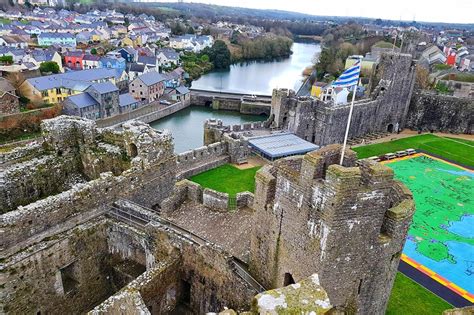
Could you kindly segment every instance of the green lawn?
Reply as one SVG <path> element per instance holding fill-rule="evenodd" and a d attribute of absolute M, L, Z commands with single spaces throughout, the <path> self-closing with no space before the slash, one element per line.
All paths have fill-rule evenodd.
<path fill-rule="evenodd" d="M 398 271 L 395 281 L 389 301 L 386 313 L 388 315 L 433 315 L 440 315 L 445 310 L 455 308 L 448 303 L 399 272 Z"/>
<path fill-rule="evenodd" d="M 424 134 L 392 141 L 364 146 L 351 148 L 358 153 L 358 158 L 365 158 L 373 156 L 378 156 L 389 152 L 393 152 L 410 148 L 417 149 L 421 149 L 434 154 L 438 155 L 455 162 L 469 166 L 474 166 L 474 141 L 450 138 L 439 137 L 431 134 Z"/>
<path fill-rule="evenodd" d="M 255 167 L 243 170 L 241 170 L 230 164 L 226 164 L 217 168 L 201 173 L 190 178 L 190 180 L 200 184 L 204 187 L 227 193 L 233 197 L 237 193 L 247 191 L 254 192 L 255 188 L 255 182 L 254 177 L 260 166 Z"/>
<path fill-rule="evenodd" d="M 3 25 L 11 24 L 11 20 L 4 18 L 0 18 L 0 24 L 5 24 Z"/>

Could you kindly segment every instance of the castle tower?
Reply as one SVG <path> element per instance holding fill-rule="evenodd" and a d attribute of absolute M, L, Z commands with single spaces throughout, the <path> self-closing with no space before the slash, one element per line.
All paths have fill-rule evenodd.
<path fill-rule="evenodd" d="M 387 305 L 406 235 L 414 210 L 414 205 L 411 194 L 403 184 L 393 179 L 393 171 L 388 167 L 369 161 L 360 161 L 360 166 L 355 166 L 356 154 L 348 149 L 343 166 L 337 165 L 340 155 L 340 145 L 332 145 L 299 157 L 294 157 L 278 161 L 271 166 L 266 166 L 257 173 L 255 200 L 254 206 L 256 223 L 252 232 L 250 263 L 251 272 L 265 286 L 272 288 L 283 286 L 317 273 L 333 305 L 351 309 L 360 314 L 383 314 Z"/>

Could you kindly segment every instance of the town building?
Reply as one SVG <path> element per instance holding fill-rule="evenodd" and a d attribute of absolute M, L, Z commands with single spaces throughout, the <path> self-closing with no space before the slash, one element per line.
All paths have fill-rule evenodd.
<path fill-rule="evenodd" d="M 38 36 L 38 45 L 43 46 L 47 46 L 56 45 L 68 47 L 76 47 L 76 38 L 74 35 L 67 33 L 58 33 L 44 32 L 39 35 Z"/>
<path fill-rule="evenodd" d="M 166 76 L 162 74 L 155 71 L 150 71 L 136 78 L 130 82 L 129 87 L 129 91 L 132 96 L 136 99 L 147 103 L 157 101 L 164 94 L 165 86 Z"/>
<path fill-rule="evenodd" d="M 68 97 L 63 101 L 63 112 L 68 115 L 79 116 L 93 120 L 110 117 L 134 109 L 138 108 L 139 104 L 129 93 L 119 95 L 119 89 L 111 82 L 93 83 L 82 93 Z"/>
<path fill-rule="evenodd" d="M 19 88 L 21 94 L 29 98 L 32 102 L 56 104 L 61 102 L 68 97 L 85 91 L 91 84 L 110 81 L 119 87 L 122 82 L 128 82 L 128 75 L 123 71 L 116 69 L 101 68 L 103 69 L 92 69 L 77 71 L 73 71 L 60 74 L 31 78 L 24 81 Z"/>
<path fill-rule="evenodd" d="M 173 37 L 170 40 L 169 44 L 171 48 L 192 51 L 196 53 L 207 47 L 211 47 L 213 44 L 213 37 L 209 35 L 203 35 L 185 34 L 185 35 Z"/>
<path fill-rule="evenodd" d="M 99 59 L 99 67 L 102 68 L 108 68 L 121 70 L 125 70 L 126 66 L 126 62 L 124 58 L 120 57 L 108 56 L 104 56 Z"/>
<path fill-rule="evenodd" d="M 100 61 L 99 63 L 100 57 L 100 56 L 89 54 L 85 54 L 82 60 L 82 65 L 83 69 L 95 69 L 100 67 Z"/>
<path fill-rule="evenodd" d="M 47 50 L 35 49 L 30 51 L 30 53 L 26 54 L 22 59 L 24 63 L 30 62 L 34 64 L 35 66 L 39 68 L 40 64 L 44 62 L 55 62 L 59 67 L 59 71 L 62 72 L 64 71 L 63 66 L 63 64 L 61 56 L 57 51 L 53 50 Z"/>
<path fill-rule="evenodd" d="M 83 59 L 85 55 L 84 52 L 80 51 L 69 51 L 64 54 L 64 66 L 72 70 L 80 70 L 84 69 L 83 66 Z"/>
<path fill-rule="evenodd" d="M 160 67 L 169 67 L 178 65 L 179 61 L 179 53 L 178 53 L 173 49 L 168 48 L 164 48 L 162 49 L 158 49 L 156 53 L 156 54 Z"/>

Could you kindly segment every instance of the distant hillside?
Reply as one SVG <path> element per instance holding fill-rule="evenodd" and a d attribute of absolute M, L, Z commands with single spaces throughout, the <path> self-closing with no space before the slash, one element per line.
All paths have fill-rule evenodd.
<path fill-rule="evenodd" d="M 331 19 L 331 17 L 317 17 L 313 15 L 287 11 L 254 9 L 239 7 L 234 7 L 214 5 L 198 3 L 180 3 L 176 2 L 172 3 L 168 2 L 142 3 L 135 3 L 132 4 L 143 6 L 159 8 L 167 8 L 179 11 L 183 13 L 199 17 L 214 19 L 234 17 L 238 16 L 245 18 L 273 19 L 278 20 L 299 20 L 303 19 L 312 20 Z M 132 1 L 123 1 L 129 3 Z"/>

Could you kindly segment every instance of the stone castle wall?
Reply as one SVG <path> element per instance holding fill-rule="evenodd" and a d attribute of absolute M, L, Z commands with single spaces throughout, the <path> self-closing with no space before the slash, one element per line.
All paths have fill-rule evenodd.
<path fill-rule="evenodd" d="M 171 135 L 159 133 L 143 123 L 134 122 L 123 126 L 122 145 L 126 152 L 115 155 L 120 163 L 125 159 L 130 167 L 117 176 L 110 172 L 103 173 L 96 179 L 74 185 L 71 189 L 54 194 L 30 203 L 19 207 L 0 216 L 0 249 L 14 250 L 38 234 L 47 232 L 56 233 L 71 220 L 76 224 L 99 214 L 108 208 L 117 199 L 126 198 L 150 207 L 161 202 L 172 192 L 176 176 L 176 160 L 173 151 Z M 83 156 L 74 152 L 84 150 L 75 142 L 78 138 L 88 148 L 99 141 L 95 134 L 95 128 L 88 128 L 88 137 L 80 133 L 69 139 L 68 128 L 77 132 L 75 125 L 81 125 L 83 119 L 63 117 L 59 117 L 47 123 L 62 127 L 46 135 L 44 144 L 51 156 L 56 156 L 56 161 L 52 164 L 62 166 L 68 171 L 68 157 Z M 21 186 L 30 178 L 24 161 L 16 164 L 8 165 L 7 170 L 18 168 L 23 172 L 21 177 L 10 179 L 8 183 L 1 183 L 4 187 Z M 78 166 L 83 171 L 75 174 L 95 174 L 99 172 L 101 163 L 99 158 L 93 160 L 81 157 Z M 46 177 L 49 181 L 29 181 L 25 191 L 45 191 L 56 177 L 63 176 L 64 172 L 55 172 Z M 31 177 L 36 178 L 41 167 L 37 166 L 30 169 Z M 117 140 L 114 133 L 104 133 L 102 137 L 110 137 L 112 143 Z M 104 165 L 105 171 L 115 162 L 111 161 L 109 165 Z M 56 132 L 68 137 L 63 140 Z M 7 211 L 12 209 L 11 201 L 7 209 Z M 58 178 L 57 182 L 62 183 L 64 179 Z M 48 168 L 49 173 L 54 168 Z M 21 195 L 21 189 L 16 194 Z"/>
<path fill-rule="evenodd" d="M 91 309 L 117 290 L 121 286 L 123 281 L 128 281 L 146 269 L 141 260 L 146 246 L 143 241 L 138 241 L 137 237 L 127 233 L 127 240 L 131 241 L 128 252 L 120 252 L 116 249 L 121 247 L 119 233 L 123 238 L 124 232 L 120 233 L 103 219 L 90 221 L 86 224 L 63 233 L 48 237 L 18 253 L 7 258 L 3 261 L 1 282 L 2 290 L 2 306 L 5 313 L 17 314 L 38 313 L 62 314 L 69 313 L 83 313 Z M 134 245 L 142 250 L 132 250 Z"/>
<path fill-rule="evenodd" d="M 438 132 L 443 132 L 473 134 L 474 132 L 474 99 L 464 98 L 460 98 L 452 96 L 434 94 L 416 90 L 411 101 L 408 113 L 406 127 L 416 130 L 432 130 Z"/>
<path fill-rule="evenodd" d="M 347 151 L 344 166 L 337 165 L 340 157 L 340 145 L 329 146 L 301 157 L 295 157 L 277 161 L 273 166 L 265 166 L 257 174 L 254 206 L 256 222 L 252 233 L 250 266 L 253 274 L 268 288 L 282 287 L 289 277 L 298 282 L 316 272 L 333 305 L 350 308 L 362 314 L 383 314 L 387 305 L 406 235 L 414 210 L 414 205 L 410 192 L 400 183 L 393 179 L 393 172 L 387 167 L 368 161 L 360 161 L 361 166 L 355 167 L 355 152 Z"/>
<path fill-rule="evenodd" d="M 408 108 L 414 84 L 414 66 L 411 55 L 401 54 L 383 54 L 377 67 L 376 78 L 378 85 L 368 99 L 361 100 L 355 103 L 349 134 L 349 138 L 359 137 L 369 133 L 394 131 L 397 124 L 400 128 L 404 128 Z M 294 91 L 282 89 L 273 91 L 271 119 L 273 120 L 272 127 L 286 129 L 304 139 L 321 146 L 329 144 L 343 142 L 350 105 L 336 105 L 332 103 L 327 103 L 307 97 L 297 98 Z"/>
<path fill-rule="evenodd" d="M 229 194 L 216 191 L 208 188 L 204 188 L 200 185 L 194 182 L 187 180 L 182 180 L 175 185 L 175 188 L 172 194 L 160 204 L 161 211 L 165 213 L 170 213 L 176 210 L 186 201 L 190 201 L 198 203 L 217 211 L 227 211 L 236 208 L 252 207 L 254 199 L 253 193 L 247 191 L 236 194 L 235 199 L 235 205 L 229 205 Z"/>

